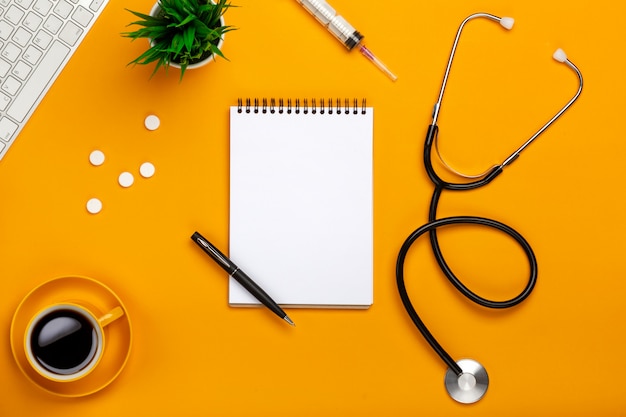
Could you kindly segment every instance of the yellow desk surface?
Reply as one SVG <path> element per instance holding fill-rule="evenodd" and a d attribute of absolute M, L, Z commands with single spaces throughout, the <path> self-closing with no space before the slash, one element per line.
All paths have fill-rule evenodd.
<path fill-rule="evenodd" d="M 237 0 L 226 21 L 240 29 L 227 35 L 224 52 L 230 59 L 187 74 L 180 84 L 176 70 L 149 79 L 152 68 L 126 66 L 146 45 L 119 36 L 132 17 L 124 8 L 149 11 L 152 0 L 112 1 L 0 165 L 0 334 L 0 416 L 306 416 L 527 415 L 617 416 L 626 414 L 626 384 L 621 367 L 625 350 L 624 183 L 626 77 L 621 20 L 626 7 L 618 1 L 498 1 L 396 2 L 333 0 L 332 5 L 366 36 L 366 43 L 400 78 L 394 84 L 356 52 L 349 53 L 293 0 Z M 287 311 L 298 325 L 293 329 L 264 309 L 230 308 L 227 303 L 227 276 L 192 243 L 189 237 L 197 229 L 223 248 L 228 248 L 229 146 L 228 109 L 239 97 L 364 98 L 375 108 L 374 183 L 374 304 L 368 311 L 297 309 Z M 443 385 L 445 366 L 414 328 L 400 302 L 394 279 L 397 251 L 409 233 L 425 222 L 432 189 L 422 163 L 423 140 L 456 29 L 465 16 L 480 11 L 516 17 L 516 27 L 509 33 L 486 21 L 473 22 L 463 34 L 439 121 L 442 153 L 459 169 L 472 172 L 504 159 L 570 99 L 577 87 L 576 75 L 550 57 L 561 46 L 585 76 L 585 88 L 579 101 L 492 184 L 475 192 L 443 194 L 439 215 L 478 215 L 497 219 L 517 229 L 532 245 L 539 261 L 539 283 L 527 302 L 507 311 L 492 311 L 473 305 L 456 293 L 438 270 L 426 240 L 416 244 L 407 261 L 407 285 L 417 309 L 432 332 L 455 359 L 474 358 L 485 365 L 492 381 L 485 398 L 471 406 L 457 404 L 448 397 Z M 107 389 L 83 398 L 63 398 L 44 392 L 25 379 L 13 360 L 9 340 L 10 317 L 29 290 L 53 277 L 82 274 L 106 283 L 124 300 L 132 319 L 134 334 L 131 356 L 121 375 Z M 527 278 L 528 267 L 518 248 L 505 237 L 474 227 L 444 229 L 440 235 L 448 261 L 459 275 L 480 294 L 501 299 L 518 293 Z M 117 175 L 124 170 L 135 172 L 144 160 L 155 164 L 157 174 L 124 190 L 117 183 Z M 100 215 L 87 214 L 84 203 L 95 195 L 105 203 Z M 87 155 L 98 148 L 108 156 L 103 167 L 90 166 Z M 151 133 L 142 126 L 148 113 L 161 117 L 161 128 Z"/>

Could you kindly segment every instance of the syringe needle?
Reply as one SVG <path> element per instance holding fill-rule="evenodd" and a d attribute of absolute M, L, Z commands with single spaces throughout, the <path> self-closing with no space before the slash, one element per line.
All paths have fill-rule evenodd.
<path fill-rule="evenodd" d="M 378 58 L 362 44 L 363 35 L 359 32 L 341 16 L 337 15 L 336 11 L 324 0 L 296 0 L 311 14 L 350 51 L 354 49 L 358 46 L 362 54 L 383 72 L 393 81 L 397 81 L 397 76 L 390 71 Z"/>
<path fill-rule="evenodd" d="M 378 68 L 383 72 L 393 81 L 397 81 L 397 76 L 388 69 L 383 62 L 378 59 L 370 50 L 365 47 L 365 45 L 361 45 L 359 49 L 362 54 L 367 58 Z"/>

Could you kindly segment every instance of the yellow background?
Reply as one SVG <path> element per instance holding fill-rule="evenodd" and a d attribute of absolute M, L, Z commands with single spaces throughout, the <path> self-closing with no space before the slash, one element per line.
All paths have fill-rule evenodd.
<path fill-rule="evenodd" d="M 176 70 L 148 79 L 153 68 L 125 66 L 146 47 L 119 36 L 133 18 L 124 8 L 149 11 L 152 0 L 112 1 L 0 165 L 0 334 L 0 416 L 184 416 L 509 415 L 625 416 L 626 386 L 622 370 L 625 344 L 624 191 L 624 103 L 623 4 L 615 1 L 417 1 L 333 0 L 332 5 L 366 36 L 366 45 L 400 76 L 394 84 L 356 52 L 349 53 L 293 0 L 238 0 L 225 18 L 240 29 L 227 35 L 224 51 L 229 58 L 188 74 L 180 84 Z M 230 308 L 227 304 L 227 276 L 188 239 L 196 229 L 225 249 L 228 245 L 228 109 L 239 97 L 364 98 L 375 108 L 374 144 L 375 246 L 374 304 L 368 311 L 288 310 L 298 327 L 290 328 L 265 309 Z M 400 302 L 395 283 L 395 262 L 399 247 L 410 232 L 425 222 L 432 187 L 422 165 L 423 140 L 456 29 L 466 15 L 480 11 L 515 17 L 516 25 L 509 34 L 490 21 L 472 21 L 462 37 L 439 122 L 442 153 L 459 169 L 473 172 L 503 160 L 559 109 L 576 92 L 577 78 L 550 56 L 560 46 L 581 70 L 587 84 L 579 101 L 490 186 L 473 192 L 443 194 L 439 215 L 478 215 L 497 219 L 517 229 L 533 246 L 540 266 L 537 289 L 525 303 L 508 311 L 485 310 L 462 299 L 441 276 L 425 240 L 417 243 L 407 259 L 407 285 L 417 309 L 432 332 L 455 359 L 473 358 L 485 365 L 492 381 L 485 398 L 467 407 L 450 400 L 443 386 L 445 367 L 410 322 Z M 40 390 L 23 376 L 13 360 L 8 339 L 11 318 L 21 299 L 34 287 L 53 277 L 79 274 L 102 280 L 124 300 L 133 322 L 134 340 L 128 366 L 106 390 L 80 399 L 60 398 Z M 480 294 L 501 299 L 519 292 L 529 269 L 518 248 L 505 237 L 478 228 L 457 227 L 440 233 L 445 253 L 455 271 Z M 117 175 L 126 169 L 135 173 L 136 183 L 127 190 L 117 185 Z M 88 154 L 94 149 L 102 149 L 108 158 L 102 168 L 89 165 Z M 105 203 L 101 214 L 88 215 L 84 203 L 95 195 Z M 147 159 L 157 166 L 154 178 L 140 179 L 137 167 Z M 161 129 L 149 133 L 142 120 L 152 112 L 162 119 Z"/>

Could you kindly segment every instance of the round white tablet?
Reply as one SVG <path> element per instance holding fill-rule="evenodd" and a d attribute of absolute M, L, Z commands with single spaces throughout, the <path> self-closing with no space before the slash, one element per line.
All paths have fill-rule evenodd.
<path fill-rule="evenodd" d="M 160 125 L 160 119 L 155 115 L 150 115 L 145 118 L 145 119 L 144 123 L 146 128 L 147 129 L 152 131 L 158 129 Z"/>
<path fill-rule="evenodd" d="M 155 172 L 155 167 L 152 163 L 148 162 L 144 162 L 140 167 L 140 174 L 145 178 L 149 178 L 153 176 Z"/>
<path fill-rule="evenodd" d="M 134 180 L 134 179 L 133 175 L 129 172 L 123 172 L 118 176 L 118 181 L 121 186 L 126 188 L 131 186 L 133 184 Z"/>
<path fill-rule="evenodd" d="M 95 150 L 90 153 L 89 159 L 91 164 L 95 166 L 98 166 L 103 164 L 105 160 L 105 156 L 103 152 L 99 150 Z"/>
<path fill-rule="evenodd" d="M 102 208 L 102 203 L 99 199 L 95 198 L 91 198 L 87 203 L 86 206 L 88 212 L 92 214 L 96 214 L 100 212 Z"/>

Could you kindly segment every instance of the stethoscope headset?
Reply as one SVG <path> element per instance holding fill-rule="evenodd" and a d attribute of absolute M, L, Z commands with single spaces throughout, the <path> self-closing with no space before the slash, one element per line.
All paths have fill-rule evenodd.
<path fill-rule="evenodd" d="M 474 403 L 483 397 L 488 387 L 489 379 L 485 368 L 477 361 L 470 359 L 454 360 L 438 342 L 421 319 L 413 306 L 406 289 L 404 279 L 404 267 L 405 259 L 414 242 L 425 233 L 429 234 L 430 242 L 435 258 L 444 275 L 460 293 L 478 305 L 494 309 L 503 309 L 513 307 L 525 300 L 533 290 L 537 279 L 537 260 L 531 247 L 521 234 L 512 228 L 498 221 L 476 216 L 455 216 L 436 219 L 437 207 L 443 190 L 464 191 L 476 189 L 487 185 L 502 173 L 503 169 L 514 161 L 520 154 L 567 110 L 578 98 L 582 91 L 583 85 L 582 74 L 560 48 L 552 55 L 555 60 L 566 65 L 575 72 L 579 80 L 579 86 L 575 95 L 546 123 L 503 162 L 478 175 L 466 175 L 452 169 L 441 157 L 437 143 L 438 127 L 437 122 L 441 109 L 442 100 L 461 33 L 466 23 L 477 18 L 485 18 L 496 22 L 509 31 L 513 27 L 514 19 L 506 17 L 499 17 L 485 13 L 476 13 L 467 17 L 458 28 L 448 61 L 438 99 L 434 107 L 432 121 L 428 128 L 425 141 L 423 159 L 427 174 L 435 186 L 429 208 L 428 222 L 411 233 L 402 245 L 398 255 L 396 267 L 396 277 L 398 290 L 405 309 L 415 325 L 426 340 L 447 366 L 444 383 L 449 395 L 455 400 L 461 403 Z M 528 260 L 530 268 L 530 275 L 524 289 L 516 296 L 507 300 L 495 301 L 482 297 L 471 290 L 455 275 L 444 258 L 438 241 L 437 228 L 458 224 L 467 225 L 477 225 L 495 229 L 508 235 L 518 243 Z M 433 144 L 443 166 L 470 182 L 454 183 L 443 180 L 435 171 L 431 160 Z"/>

